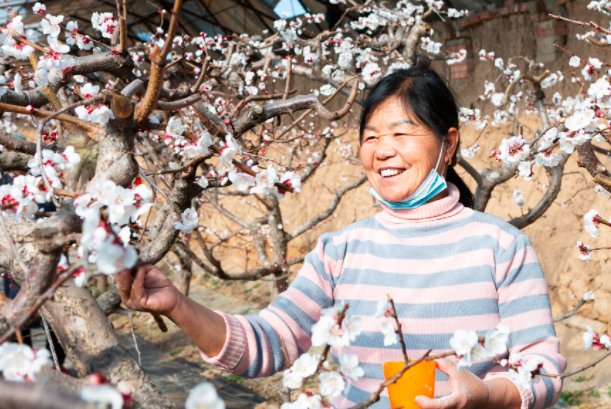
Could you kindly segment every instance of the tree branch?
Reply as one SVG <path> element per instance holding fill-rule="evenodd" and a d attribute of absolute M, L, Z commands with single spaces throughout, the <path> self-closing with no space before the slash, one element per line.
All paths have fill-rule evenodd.
<path fill-rule="evenodd" d="M 302 234 L 330 216 L 337 207 L 344 194 L 362 185 L 367 179 L 366 175 L 362 174 L 359 178 L 335 190 L 335 195 L 327 209 L 321 213 L 308 219 L 305 223 L 292 231 L 287 237 L 287 241 L 290 241 Z"/>

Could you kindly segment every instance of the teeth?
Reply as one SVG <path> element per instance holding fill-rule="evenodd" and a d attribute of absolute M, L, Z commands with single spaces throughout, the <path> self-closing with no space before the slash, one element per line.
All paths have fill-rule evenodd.
<path fill-rule="evenodd" d="M 388 177 L 396 175 L 400 173 L 402 173 L 398 170 L 394 169 L 385 169 L 381 171 L 381 175 L 384 177 Z"/>

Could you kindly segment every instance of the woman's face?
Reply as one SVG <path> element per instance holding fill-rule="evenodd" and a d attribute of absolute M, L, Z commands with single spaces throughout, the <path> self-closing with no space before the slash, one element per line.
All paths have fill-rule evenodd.
<path fill-rule="evenodd" d="M 398 98 L 390 98 L 379 106 L 373 113 L 364 128 L 360 155 L 366 174 L 371 185 L 387 202 L 401 202 L 411 196 L 424 181 L 435 166 L 439 157 L 441 145 L 431 130 L 418 124 L 409 117 Z M 445 176 L 446 164 L 453 155 L 458 141 L 458 132 L 456 128 L 450 128 L 444 144 L 444 148 L 437 171 Z"/>

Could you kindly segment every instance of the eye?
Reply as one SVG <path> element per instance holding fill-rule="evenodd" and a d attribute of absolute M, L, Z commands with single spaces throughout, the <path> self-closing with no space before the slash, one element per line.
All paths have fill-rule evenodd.
<path fill-rule="evenodd" d="M 368 135 L 364 137 L 364 142 L 367 142 L 378 138 L 377 137 L 376 135 Z"/>

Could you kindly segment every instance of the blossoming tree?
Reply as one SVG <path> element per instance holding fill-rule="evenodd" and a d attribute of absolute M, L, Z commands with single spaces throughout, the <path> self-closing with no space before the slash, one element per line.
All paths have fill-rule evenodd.
<path fill-rule="evenodd" d="M 257 279 L 271 275 L 283 291 L 288 267 L 302 260 L 287 258 L 287 244 L 331 215 L 345 193 L 363 184 L 365 175 L 337 188 L 326 210 L 288 232 L 278 204 L 286 194 L 296 194 L 322 164 L 336 132 L 333 122 L 347 115 L 379 78 L 397 69 L 441 59 L 451 64 L 464 60 L 466 52 L 440 56 L 441 44 L 433 41 L 427 19 L 462 17 L 464 12 L 442 9 L 443 2 L 427 1 L 424 7 L 402 1 L 391 10 L 369 0 L 346 9 L 361 14 L 359 20 L 311 35 L 306 26 L 323 20 L 320 15 L 275 22 L 276 33 L 190 38 L 177 30 L 182 1 L 175 2 L 168 27 L 159 27 L 146 44 L 128 44 L 125 8 L 118 7 L 118 15 L 93 13 L 92 25 L 99 39 L 80 32 L 76 21 L 65 22 L 62 16 L 45 15 L 45 6 L 37 3 L 32 10 L 40 16 L 46 47 L 26 31 L 19 15 L 14 15 L 1 33 L 3 61 L 27 61 L 16 70 L 5 63 L 0 90 L 0 111 L 16 114 L 37 128 L 36 144 L 2 133 L 2 157 L 0 266 L 20 290 L 17 297 L 0 305 L 0 370 L 5 378 L 35 381 L 46 378 L 55 354 L 6 341 L 14 336 L 21 344 L 21 330 L 37 315 L 54 330 L 81 379 L 90 376 L 79 397 L 64 398 L 77 405 L 86 401 L 103 401 L 120 408 L 129 398 L 146 407 L 170 407 L 170 402 L 153 386 L 144 372 L 122 347 L 106 316 L 120 308 L 120 298 L 113 287 L 96 300 L 85 287 L 92 275 L 111 275 L 141 263 L 154 263 L 173 250 L 187 267 L 192 261 L 220 279 Z M 545 109 L 542 89 L 561 79 L 528 59 L 529 72 L 521 75 L 510 62 L 496 62 L 511 83 L 501 96 L 488 83 L 485 96 L 498 106 L 512 101 L 508 109 L 495 113 L 496 123 L 516 114 L 520 94 L 510 94 L 514 88 L 532 84 L 523 101 L 540 115 L 542 126 L 532 143 L 517 135 L 503 144 L 495 156 L 508 164 L 500 170 L 477 171 L 466 162 L 476 148 L 464 148 L 459 162 L 477 180 L 476 207 L 483 211 L 493 188 L 519 173 L 529 178 L 531 166 L 545 166 L 556 176 L 575 146 L 595 182 L 608 189 L 608 173 L 596 158 L 588 137 L 606 138 L 605 129 L 593 135 L 592 124 L 609 96 L 609 83 L 596 82 L 592 102 L 578 101 L 562 115 Z M 327 363 L 328 345 L 349 346 L 361 330 L 358 320 L 347 315 L 348 305 L 325 311 L 313 334 L 313 344 L 327 347 L 321 356 L 305 355 L 292 364 L 285 376 L 285 387 L 299 389 L 306 377 L 320 374 L 322 396 L 341 394 L 346 378 L 363 376 L 354 355 L 340 355 L 340 372 L 330 370 Z M 469 329 L 456 332 L 445 355 L 460 355 L 462 365 L 504 353 L 508 329 L 501 326 L 482 337 Z M 239 234 L 248 235 L 262 267 L 241 273 L 228 273 L 212 252 L 215 246 Z M 210 205 L 242 228 L 211 243 L 201 235 L 198 208 Z M 263 205 L 265 216 L 243 220 L 225 208 L 219 196 L 249 196 Z M 392 300 L 381 300 L 378 313 L 395 319 L 381 326 L 387 345 L 404 341 Z M 525 385 L 540 373 L 540 364 L 513 356 L 504 362 Z M 208 384 L 193 389 L 186 407 L 223 407 Z M 543 203 L 512 224 L 522 228 L 544 213 L 559 191 L 559 183 Z M 311 95 L 296 95 L 292 88 L 294 75 L 323 84 Z M 12 399 L 21 399 L 22 408 L 38 405 L 26 384 L 13 389 Z M 320 407 L 321 397 L 301 395 L 292 407 Z M 332 123 L 321 132 L 304 122 L 310 113 Z M 609 347 L 609 336 L 587 333 L 592 347 Z M 184 239 L 191 237 L 200 244 L 206 260 L 197 259 Z M 358 407 L 370 406 L 396 377 L 386 382 Z M 462 109 L 462 119 L 483 126 L 478 112 Z M 347 97 L 338 111 L 328 110 L 326 104 L 341 93 Z M 288 157 L 280 159 L 272 151 L 280 143 L 290 147 Z M 580 61 L 589 77 L 596 76 L 597 63 Z M 605 220 L 592 213 L 586 219 L 596 228 Z M 87 82 L 93 73 L 107 82 Z M 185 73 L 176 70 L 180 63 L 190 67 Z M 42 208 L 43 203 L 53 204 L 54 211 Z M 428 352 L 417 361 L 434 359 Z M 0 381 L 0 390 L 14 387 Z M 74 140 L 84 141 L 79 147 L 69 145 Z M 160 317 L 155 317 L 162 331 L 165 325 Z M 412 366 L 407 358 L 402 373 Z M 273 89 L 276 82 L 284 85 L 282 90 Z M 559 146 L 563 154 L 550 152 Z"/>

